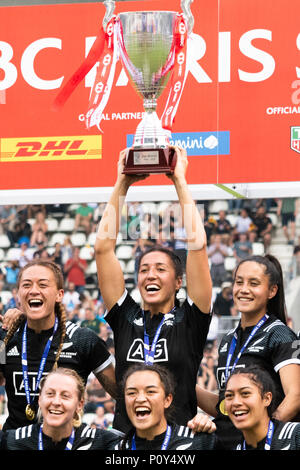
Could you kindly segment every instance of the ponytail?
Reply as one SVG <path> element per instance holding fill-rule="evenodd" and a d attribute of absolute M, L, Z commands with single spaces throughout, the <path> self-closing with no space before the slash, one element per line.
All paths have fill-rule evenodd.
<path fill-rule="evenodd" d="M 53 368 L 52 370 L 56 370 L 58 366 L 58 362 L 62 349 L 66 333 L 66 319 L 67 317 L 65 308 L 62 303 L 56 303 L 55 308 L 55 312 L 58 318 L 59 322 L 59 327 L 61 335 L 60 336 L 60 343 L 58 347 Z"/>

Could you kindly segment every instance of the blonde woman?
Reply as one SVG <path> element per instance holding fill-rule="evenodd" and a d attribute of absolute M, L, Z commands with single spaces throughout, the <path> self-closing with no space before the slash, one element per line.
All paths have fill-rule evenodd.
<path fill-rule="evenodd" d="M 84 382 L 73 369 L 59 368 L 50 373 L 42 379 L 38 401 L 41 415 L 41 422 L 14 430 L 10 430 L 5 433 L 2 440 L 2 448 L 9 450 L 104 450 L 113 449 L 116 443 L 121 438 L 118 434 L 105 430 L 93 429 L 86 425 L 81 423 L 81 416 L 83 411 L 84 401 Z"/>

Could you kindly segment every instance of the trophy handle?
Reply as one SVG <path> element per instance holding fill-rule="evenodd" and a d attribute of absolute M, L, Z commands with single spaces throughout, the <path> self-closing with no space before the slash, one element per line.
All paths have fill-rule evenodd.
<path fill-rule="evenodd" d="M 105 30 L 108 23 L 111 19 L 113 16 L 114 11 L 115 7 L 115 1 L 113 0 L 106 0 L 103 2 L 106 8 L 106 12 L 102 23 L 103 27 L 104 31 Z"/>
<path fill-rule="evenodd" d="M 181 7 L 185 18 L 187 22 L 188 32 L 189 35 L 192 32 L 194 24 L 194 18 L 190 8 L 190 4 L 194 1 L 192 0 L 181 0 Z"/>

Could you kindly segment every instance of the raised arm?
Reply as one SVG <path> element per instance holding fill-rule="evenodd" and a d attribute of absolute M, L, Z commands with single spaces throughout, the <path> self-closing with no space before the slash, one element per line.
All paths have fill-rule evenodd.
<path fill-rule="evenodd" d="M 97 267 L 99 286 L 106 308 L 110 310 L 124 293 L 125 285 L 124 277 L 120 263 L 115 254 L 116 241 L 119 230 L 119 226 L 120 216 L 126 195 L 130 185 L 137 181 L 145 178 L 145 176 L 142 177 L 130 176 L 122 174 L 127 150 L 122 150 L 120 154 L 118 165 L 118 176 L 113 191 L 104 211 L 103 215 L 99 224 L 95 245 L 95 256 Z"/>
<path fill-rule="evenodd" d="M 203 313 L 209 313 L 211 308 L 212 284 L 208 262 L 206 233 L 202 221 L 200 214 L 192 197 L 186 181 L 185 175 L 188 163 L 186 150 L 176 147 L 177 161 L 174 173 L 170 178 L 173 182 L 178 196 L 179 202 L 183 216 L 183 222 L 186 234 L 188 248 L 188 252 L 186 266 L 186 275 L 187 291 L 188 295 Z"/>

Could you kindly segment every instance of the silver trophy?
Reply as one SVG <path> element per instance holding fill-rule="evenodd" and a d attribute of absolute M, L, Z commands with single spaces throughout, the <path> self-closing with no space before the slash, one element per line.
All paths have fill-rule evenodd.
<path fill-rule="evenodd" d="M 178 13 L 171 11 L 141 11 L 121 13 L 118 15 L 119 21 L 118 40 L 120 57 L 138 94 L 142 97 L 145 112 L 142 120 L 137 127 L 132 148 L 129 150 L 125 166 L 124 173 L 132 174 L 145 173 L 172 173 L 176 164 L 174 150 L 169 147 L 170 131 L 163 128 L 162 123 L 156 114 L 157 101 L 167 84 L 172 67 L 171 60 L 174 44 L 174 23 Z M 193 17 L 190 10 L 190 5 L 193 0 L 182 0 L 181 5 L 186 26 L 189 34 L 193 26 Z M 114 2 L 108 0 L 104 3 L 107 9 L 106 15 L 103 21 L 104 28 L 114 13 Z"/>

